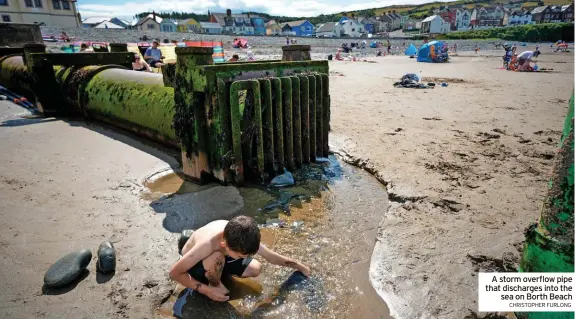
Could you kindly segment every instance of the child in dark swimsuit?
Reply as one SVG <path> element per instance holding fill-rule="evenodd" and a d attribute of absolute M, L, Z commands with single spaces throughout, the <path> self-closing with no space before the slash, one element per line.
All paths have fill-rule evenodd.
<path fill-rule="evenodd" d="M 150 67 L 147 63 L 148 62 L 142 61 L 142 60 L 139 55 L 136 55 L 133 62 L 132 63 L 132 67 L 134 71 L 141 71 L 152 72 L 151 68 Z"/>

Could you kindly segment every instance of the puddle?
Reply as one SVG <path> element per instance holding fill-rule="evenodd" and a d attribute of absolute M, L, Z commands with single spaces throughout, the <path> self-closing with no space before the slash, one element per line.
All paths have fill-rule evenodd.
<path fill-rule="evenodd" d="M 174 293 L 160 308 L 158 312 L 162 318 L 379 318 L 390 318 L 388 309 L 369 283 L 368 271 L 378 225 L 386 211 L 387 197 L 385 190 L 378 181 L 362 170 L 337 162 L 335 158 L 331 157 L 294 173 L 297 186 L 281 189 L 270 189 L 262 187 L 249 187 L 238 189 L 244 199 L 243 214 L 254 216 L 260 224 L 263 243 L 278 253 L 301 261 L 312 268 L 312 277 L 306 280 L 288 268 L 271 265 L 260 257 L 256 256 L 263 266 L 262 273 L 256 280 L 235 278 L 224 283 L 230 291 L 230 301 L 224 303 L 214 302 L 201 295 L 178 285 Z M 150 184 L 151 194 L 181 193 L 185 190 L 198 191 L 198 186 L 187 188 L 182 178 L 167 175 Z"/>
<path fill-rule="evenodd" d="M 142 198 L 146 200 L 157 200 L 165 196 L 170 196 L 176 194 L 183 194 L 201 191 L 217 185 L 215 184 L 199 185 L 185 180 L 182 173 L 178 172 L 174 172 L 171 170 L 167 170 L 154 175 L 146 179 L 144 183 L 146 189 L 142 194 Z"/>

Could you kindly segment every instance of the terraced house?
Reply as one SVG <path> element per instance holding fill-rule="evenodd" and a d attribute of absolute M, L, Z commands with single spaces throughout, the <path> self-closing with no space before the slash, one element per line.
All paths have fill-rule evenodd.
<path fill-rule="evenodd" d="M 224 33 L 228 34 L 247 35 L 266 35 L 265 21 L 260 17 L 255 15 L 245 14 L 232 14 L 231 10 L 227 9 L 225 14 L 223 13 L 210 13 L 209 22 L 214 23 L 218 23 L 222 28 Z"/>
<path fill-rule="evenodd" d="M 75 0 L 74 1 L 62 0 L 0 0 L 0 23 L 22 23 L 37 24 L 49 26 L 56 26 L 79 27 L 81 26 Z"/>
<path fill-rule="evenodd" d="M 532 21 L 536 23 L 543 23 L 566 22 L 573 22 L 573 3 L 568 5 L 560 6 L 542 6 L 534 8 L 531 12 L 532 16 Z"/>
<path fill-rule="evenodd" d="M 503 25 L 508 26 L 531 24 L 532 24 L 532 16 L 530 12 L 526 10 L 519 9 L 515 9 L 510 12 L 506 13 L 503 21 Z"/>
<path fill-rule="evenodd" d="M 474 29 L 481 29 L 490 28 L 502 25 L 505 12 L 502 7 L 497 6 L 495 7 L 481 7 L 473 9 L 471 16 L 470 27 Z"/>
<path fill-rule="evenodd" d="M 296 36 L 312 36 L 314 33 L 314 28 L 315 28 L 313 24 L 307 20 L 300 20 L 296 21 L 293 21 L 285 23 L 284 28 L 281 29 L 285 32 L 285 25 L 288 25 L 291 30 L 292 34 Z"/>

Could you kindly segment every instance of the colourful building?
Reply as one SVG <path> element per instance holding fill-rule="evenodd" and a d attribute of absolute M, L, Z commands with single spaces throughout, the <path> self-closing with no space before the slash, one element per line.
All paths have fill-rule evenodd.
<path fill-rule="evenodd" d="M 196 20 L 192 18 L 188 19 L 179 21 L 178 24 L 177 30 L 180 32 L 188 32 L 193 31 L 191 32 L 197 33 L 201 32 L 201 27 L 200 23 Z"/>
<path fill-rule="evenodd" d="M 264 19 L 260 17 L 256 16 L 254 17 L 250 17 L 251 23 L 254 29 L 254 34 L 257 35 L 266 35 L 266 28 Z"/>
<path fill-rule="evenodd" d="M 293 35 L 298 36 L 313 36 L 314 32 L 314 25 L 310 22 L 307 20 L 299 20 L 297 21 L 287 22 L 286 24 L 291 28 L 291 32 L 293 32 Z"/>
<path fill-rule="evenodd" d="M 178 29 L 178 24 L 176 21 L 169 19 L 163 19 L 160 23 L 160 30 L 163 32 L 176 32 Z"/>

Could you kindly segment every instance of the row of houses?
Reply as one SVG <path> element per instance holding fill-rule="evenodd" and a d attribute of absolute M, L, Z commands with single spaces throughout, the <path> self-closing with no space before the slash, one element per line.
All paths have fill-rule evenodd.
<path fill-rule="evenodd" d="M 465 8 L 455 7 L 446 8 L 427 18 L 421 22 L 420 33 L 445 33 L 458 30 L 479 29 L 508 26 L 558 22 L 573 22 L 574 18 L 574 8 L 573 4 L 559 6 L 544 6 L 533 8 L 531 11 L 523 8 L 510 8 L 502 6 L 490 7 L 477 7 L 471 10 Z"/>
<path fill-rule="evenodd" d="M 86 28 L 111 29 L 132 29 L 144 31 L 180 32 L 208 33 L 213 34 L 222 33 L 222 28 L 219 24 L 210 22 L 199 22 L 194 19 L 189 19 L 177 21 L 170 19 L 165 19 L 158 16 L 154 13 L 137 20 L 129 21 L 116 17 L 112 18 L 102 17 L 91 17 L 87 18 L 82 21 L 82 26 Z"/>
<path fill-rule="evenodd" d="M 330 37 L 359 37 L 369 34 L 377 34 L 401 29 L 405 31 L 418 30 L 422 33 L 445 33 L 458 30 L 479 29 L 506 26 L 554 22 L 573 21 L 573 4 L 559 6 L 542 6 L 528 10 L 503 6 L 487 7 L 478 6 L 471 10 L 462 5 L 445 7 L 421 21 L 414 20 L 405 15 L 401 15 L 392 10 L 379 16 L 364 17 L 353 14 L 343 16 L 336 22 L 330 22 L 315 26 L 309 20 L 302 20 L 279 23 L 273 20 L 268 21 L 264 18 L 256 15 L 246 14 L 233 14 L 229 8 L 225 13 L 212 13 L 208 11 L 209 22 L 199 22 L 194 19 L 189 19 L 177 21 L 170 19 L 164 19 L 153 13 L 140 19 L 128 21 L 117 18 L 90 17 L 82 21 L 83 26 L 89 28 L 126 29 L 136 29 L 145 31 L 186 32 L 214 34 L 307 36 Z"/>
<path fill-rule="evenodd" d="M 129 29 L 133 29 L 145 31 L 180 32 L 186 32 L 212 34 L 262 35 L 280 35 L 313 36 L 316 27 L 307 20 L 303 20 L 281 23 L 277 23 L 273 20 L 269 21 L 260 16 L 248 14 L 233 14 L 229 9 L 224 13 L 212 13 L 208 11 L 209 22 L 200 22 L 193 18 L 179 21 L 160 17 L 153 13 L 140 19 L 136 19 L 132 21 L 127 21 L 119 18 L 95 17 L 91 17 L 83 20 L 82 25 L 86 28 Z"/>

